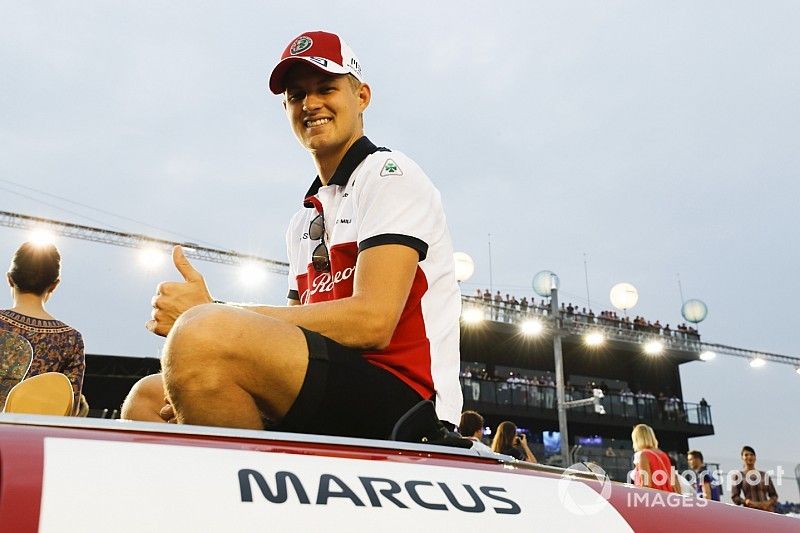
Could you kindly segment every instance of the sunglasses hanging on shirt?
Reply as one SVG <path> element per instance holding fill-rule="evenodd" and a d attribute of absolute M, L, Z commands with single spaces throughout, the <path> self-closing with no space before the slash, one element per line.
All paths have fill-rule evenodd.
<path fill-rule="evenodd" d="M 309 228 L 309 238 L 312 240 L 321 240 L 320 244 L 315 248 L 312 254 L 312 264 L 315 271 L 319 273 L 326 272 L 330 272 L 330 262 L 328 249 L 325 243 L 325 224 L 323 214 L 318 214 L 311 222 Z"/>

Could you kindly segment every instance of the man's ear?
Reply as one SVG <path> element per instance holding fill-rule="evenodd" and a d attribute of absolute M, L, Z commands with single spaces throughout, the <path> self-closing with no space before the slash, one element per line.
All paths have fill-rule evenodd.
<path fill-rule="evenodd" d="M 12 278 L 10 273 L 7 273 L 7 281 L 9 285 L 9 287 L 14 288 L 15 286 L 15 285 Z"/>
<path fill-rule="evenodd" d="M 363 112 L 368 106 L 371 100 L 371 89 L 369 85 L 365 83 L 362 83 L 360 89 L 359 87 L 358 96 L 360 104 L 360 111 Z"/>

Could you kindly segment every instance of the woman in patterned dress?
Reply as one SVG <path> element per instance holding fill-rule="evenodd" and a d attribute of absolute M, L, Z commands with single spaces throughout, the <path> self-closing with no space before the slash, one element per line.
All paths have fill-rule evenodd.
<path fill-rule="evenodd" d="M 78 412 L 85 369 L 84 345 L 81 334 L 73 328 L 51 316 L 45 309 L 45 305 L 60 281 L 60 253 L 53 244 L 40 245 L 25 241 L 18 249 L 13 257 L 7 277 L 14 305 L 10 309 L 0 310 L 0 329 L 13 332 L 27 339 L 33 348 L 33 359 L 26 378 L 48 372 L 60 372 L 67 376 L 72 384 L 74 397 L 73 402 L 74 413 Z"/>

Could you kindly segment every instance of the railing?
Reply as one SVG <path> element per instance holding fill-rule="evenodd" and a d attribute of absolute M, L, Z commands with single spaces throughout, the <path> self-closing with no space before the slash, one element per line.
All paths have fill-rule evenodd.
<path fill-rule="evenodd" d="M 710 406 L 704 403 L 691 403 L 674 400 L 653 398 L 631 394 L 611 392 L 606 394 L 600 401 L 605 410 L 605 415 L 597 414 L 593 405 L 569 409 L 569 413 L 581 413 L 591 416 L 629 420 L 660 420 L 673 423 L 705 426 L 713 424 Z M 556 390 L 554 385 L 533 384 L 518 382 L 496 381 L 471 377 L 460 377 L 464 401 L 519 408 L 538 411 L 556 411 Z M 577 400 L 592 395 L 581 391 L 566 391 L 565 401 Z"/>

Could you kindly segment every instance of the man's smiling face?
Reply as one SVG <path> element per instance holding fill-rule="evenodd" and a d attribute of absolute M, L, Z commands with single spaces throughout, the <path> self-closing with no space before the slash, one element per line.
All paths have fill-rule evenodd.
<path fill-rule="evenodd" d="M 297 64 L 286 74 L 286 89 L 284 93 L 284 107 L 295 135 L 303 146 L 318 157 L 339 153 L 343 155 L 347 148 L 364 134 L 361 115 L 369 103 L 370 91 L 367 85 L 351 81 L 348 75 L 335 75 L 326 73 L 306 64 Z"/>

